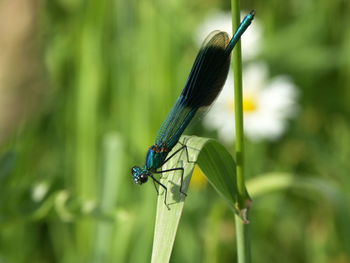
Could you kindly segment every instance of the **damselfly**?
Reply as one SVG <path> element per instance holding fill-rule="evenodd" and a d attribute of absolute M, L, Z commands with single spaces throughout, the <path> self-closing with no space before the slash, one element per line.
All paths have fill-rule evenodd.
<path fill-rule="evenodd" d="M 143 167 L 135 166 L 132 169 L 132 175 L 135 183 L 140 184 L 146 183 L 150 176 L 154 183 L 159 184 L 165 191 L 165 196 L 164 201 L 166 205 L 167 187 L 154 177 L 154 174 L 159 174 L 178 170 L 182 172 L 181 176 L 180 193 L 187 195 L 182 191 L 183 175 L 184 169 L 180 167 L 164 170 L 157 170 L 175 155 L 183 149 L 188 150 L 184 144 L 168 158 L 168 154 L 177 143 L 180 137 L 196 113 L 200 108 L 210 106 L 222 89 L 228 74 L 230 63 L 230 55 L 234 47 L 239 40 L 241 36 L 250 25 L 255 15 L 253 10 L 242 21 L 231 40 L 230 41 L 227 32 L 215 31 L 211 33 L 203 44 L 196 58 L 185 86 L 180 96 L 166 119 L 161 126 L 156 139 L 155 144 L 150 147 L 147 153 L 145 165 Z"/>

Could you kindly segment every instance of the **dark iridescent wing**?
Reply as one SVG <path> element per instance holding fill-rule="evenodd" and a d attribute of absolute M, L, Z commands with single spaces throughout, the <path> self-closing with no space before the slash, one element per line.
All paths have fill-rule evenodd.
<path fill-rule="evenodd" d="M 229 42 L 229 38 L 227 32 L 213 31 L 206 39 L 203 44 L 195 61 L 190 74 L 181 95 L 183 98 L 185 105 L 194 108 L 198 108 L 211 105 L 212 103 L 220 92 L 226 80 L 230 64 L 230 53 L 226 53 L 226 47 Z"/>
<path fill-rule="evenodd" d="M 209 106 L 216 98 L 220 92 L 226 80 L 230 63 L 230 52 L 225 52 L 227 46 L 229 42 L 229 38 L 226 32 L 214 31 L 207 38 L 204 42 L 197 56 L 185 86 L 180 96 L 167 118 L 163 123 L 158 133 L 155 144 L 164 146 L 170 149 L 173 148 L 199 108 Z"/>

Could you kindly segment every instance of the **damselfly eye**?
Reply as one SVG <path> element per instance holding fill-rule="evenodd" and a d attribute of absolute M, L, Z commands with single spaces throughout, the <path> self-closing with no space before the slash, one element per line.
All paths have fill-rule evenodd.
<path fill-rule="evenodd" d="M 131 169 L 131 173 L 134 175 L 135 174 L 137 174 L 141 172 L 141 168 L 137 166 L 133 166 Z"/>
<path fill-rule="evenodd" d="M 148 175 L 144 174 L 143 173 L 140 177 L 140 183 L 142 184 L 146 182 L 147 182 L 148 178 Z"/>
<path fill-rule="evenodd" d="M 131 169 L 131 173 L 134 174 L 136 169 L 136 166 L 133 166 Z"/>

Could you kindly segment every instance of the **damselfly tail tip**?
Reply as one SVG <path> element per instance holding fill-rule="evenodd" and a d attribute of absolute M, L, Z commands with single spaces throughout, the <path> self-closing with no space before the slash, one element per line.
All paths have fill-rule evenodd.
<path fill-rule="evenodd" d="M 251 10 L 249 14 L 253 16 L 254 17 L 256 13 L 257 12 L 253 9 L 254 10 Z"/>

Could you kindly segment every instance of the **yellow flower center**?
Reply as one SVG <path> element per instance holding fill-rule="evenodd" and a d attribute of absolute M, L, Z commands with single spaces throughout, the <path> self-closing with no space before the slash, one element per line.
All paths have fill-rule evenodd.
<path fill-rule="evenodd" d="M 246 113 L 255 112 L 253 111 L 257 110 L 258 104 L 257 106 L 257 101 L 255 96 L 250 95 L 248 96 L 244 96 L 243 99 L 243 111 Z M 232 100 L 228 105 L 230 110 L 232 111 L 236 110 L 234 108 L 234 101 Z"/>
<path fill-rule="evenodd" d="M 193 172 L 191 180 L 191 187 L 193 186 L 195 188 L 199 190 L 203 188 L 207 185 L 208 182 L 203 172 L 198 165 L 196 165 Z"/>
<path fill-rule="evenodd" d="M 252 112 L 256 110 L 257 108 L 257 102 L 255 97 L 251 96 L 245 96 L 247 97 L 243 97 L 243 111 L 246 112 Z"/>

